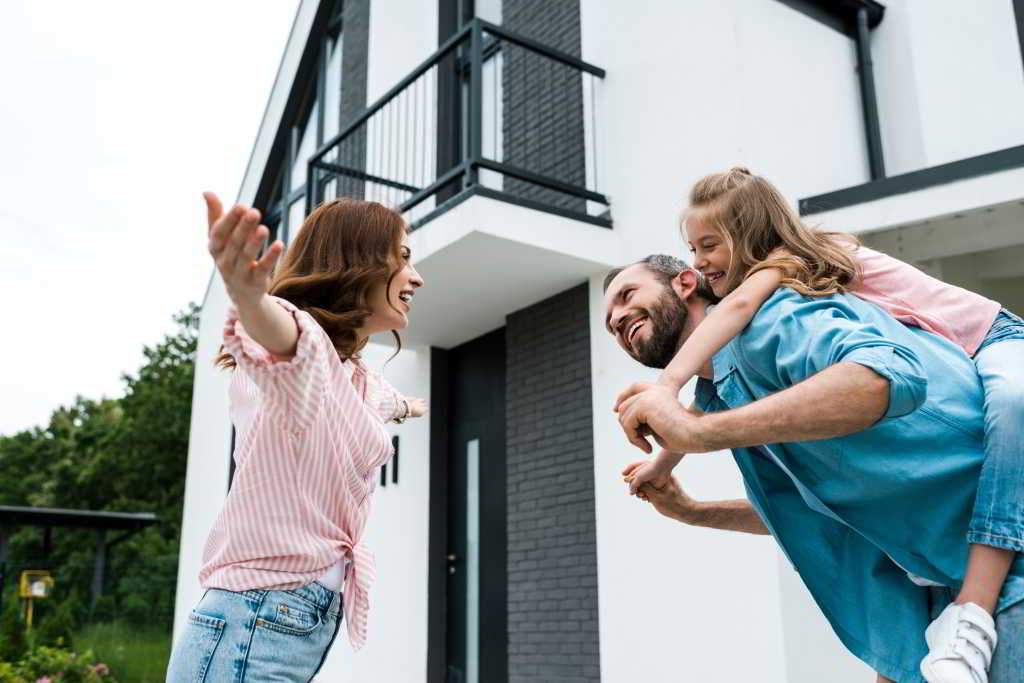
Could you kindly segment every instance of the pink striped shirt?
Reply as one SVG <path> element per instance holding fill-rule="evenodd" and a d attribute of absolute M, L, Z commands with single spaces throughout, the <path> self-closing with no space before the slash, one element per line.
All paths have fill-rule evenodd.
<path fill-rule="evenodd" d="M 941 281 L 926 274 L 907 263 L 862 246 L 855 254 L 862 267 L 862 279 L 851 293 L 877 305 L 904 324 L 915 326 L 939 335 L 960 346 L 969 356 L 973 355 L 991 327 L 1001 307 L 999 303 L 965 289 Z"/>
<path fill-rule="evenodd" d="M 361 542 L 376 481 L 376 469 L 392 455 L 391 439 L 383 424 L 397 414 L 400 396 L 388 382 L 356 360 L 341 361 L 326 333 L 309 314 L 280 299 L 274 299 L 294 316 L 300 332 L 295 357 L 276 363 L 269 352 L 245 334 L 233 309 L 229 311 L 224 333 L 224 346 L 237 363 L 230 386 L 230 416 L 236 428 L 235 471 L 231 488 L 206 542 L 199 578 L 203 587 L 241 591 L 255 589 L 288 589 L 310 584 L 341 560 L 345 560 L 343 600 L 349 638 L 354 648 L 362 647 L 366 640 L 369 590 L 375 578 L 372 554 Z"/>

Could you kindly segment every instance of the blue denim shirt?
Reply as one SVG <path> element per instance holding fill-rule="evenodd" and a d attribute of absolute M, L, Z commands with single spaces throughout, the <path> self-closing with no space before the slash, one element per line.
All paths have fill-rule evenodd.
<path fill-rule="evenodd" d="M 696 404 L 706 412 L 737 408 L 798 383 L 837 362 L 854 362 L 868 367 L 889 380 L 889 403 L 886 415 L 869 429 L 840 438 L 735 449 L 732 453 L 743 476 L 749 498 L 847 648 L 874 669 L 898 681 L 922 681 L 917 665 L 927 651 L 923 633 L 929 622 L 929 591 L 910 582 L 906 571 L 948 586 L 959 586 L 964 576 L 967 553 L 966 534 L 983 459 L 983 390 L 973 364 L 960 348 L 938 336 L 905 326 L 874 305 L 847 294 L 813 299 L 782 287 L 765 303 L 747 328 L 713 357 L 714 381 L 699 380 Z M 1024 598 L 1024 562 L 1019 555 L 1001 594 L 1000 611 Z"/>

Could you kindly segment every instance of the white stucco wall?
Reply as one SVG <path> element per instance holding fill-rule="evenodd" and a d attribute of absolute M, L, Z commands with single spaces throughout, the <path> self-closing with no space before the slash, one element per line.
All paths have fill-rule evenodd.
<path fill-rule="evenodd" d="M 882 24 L 873 32 L 872 49 L 887 173 L 893 175 L 1006 148 L 1024 143 L 1024 74 L 1012 3 L 1008 0 L 965 3 L 954 0 L 889 0 Z"/>

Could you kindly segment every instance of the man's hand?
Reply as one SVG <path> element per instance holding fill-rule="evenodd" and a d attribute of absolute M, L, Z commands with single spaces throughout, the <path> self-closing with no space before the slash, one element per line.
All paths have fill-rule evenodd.
<path fill-rule="evenodd" d="M 619 396 L 629 396 L 616 404 L 620 424 L 628 440 L 646 453 L 652 453 L 652 448 L 646 437 L 650 434 L 660 446 L 667 450 L 680 453 L 705 451 L 698 437 L 699 416 L 679 403 L 676 395 L 667 387 L 657 384 L 635 383 Z"/>
<path fill-rule="evenodd" d="M 761 535 L 771 534 L 748 500 L 744 499 L 703 502 L 691 498 L 682 488 L 676 477 L 668 476 L 663 486 L 656 486 L 654 482 L 648 482 L 640 486 L 637 492 L 637 497 L 651 503 L 661 515 L 689 525 Z M 630 465 L 622 472 L 626 478 L 647 463 L 637 462 Z"/>
<path fill-rule="evenodd" d="M 647 501 L 651 503 L 660 514 L 680 522 L 692 524 L 691 518 L 698 505 L 681 487 L 678 480 L 674 477 L 670 476 L 663 487 L 656 486 L 652 483 L 645 484 L 641 489 Z"/>
<path fill-rule="evenodd" d="M 656 510 L 663 515 L 681 522 L 689 523 L 689 513 L 695 509 L 697 503 L 683 491 L 677 479 L 668 474 L 660 483 L 649 481 L 638 487 L 637 497 L 653 504 Z M 631 463 L 623 472 L 624 479 L 629 482 L 631 478 L 638 470 L 651 463 L 642 462 Z"/>

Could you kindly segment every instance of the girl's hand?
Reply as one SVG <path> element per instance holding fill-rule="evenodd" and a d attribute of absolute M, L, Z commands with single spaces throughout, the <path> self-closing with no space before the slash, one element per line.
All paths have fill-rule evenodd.
<path fill-rule="evenodd" d="M 638 489 L 644 484 L 649 483 L 658 488 L 664 488 L 668 483 L 671 477 L 670 471 L 664 471 L 656 461 L 640 463 L 635 463 L 626 468 L 623 473 L 625 482 L 629 484 L 630 494 L 637 495 L 646 501 L 646 496 L 638 493 Z"/>
<path fill-rule="evenodd" d="M 202 194 L 207 204 L 209 251 L 224 282 L 228 294 L 237 308 L 250 310 L 256 307 L 268 292 L 273 268 L 283 250 L 283 244 L 279 240 L 270 245 L 262 256 L 257 260 L 261 246 L 269 235 L 269 228 L 259 224 L 260 214 L 254 209 L 236 206 L 225 214 L 220 201 L 214 193 L 209 192 Z"/>
<path fill-rule="evenodd" d="M 409 411 L 407 417 L 411 418 L 416 417 L 420 417 L 424 415 L 428 412 L 428 405 L 425 399 L 413 397 L 405 397 L 405 401 L 408 403 Z"/>

